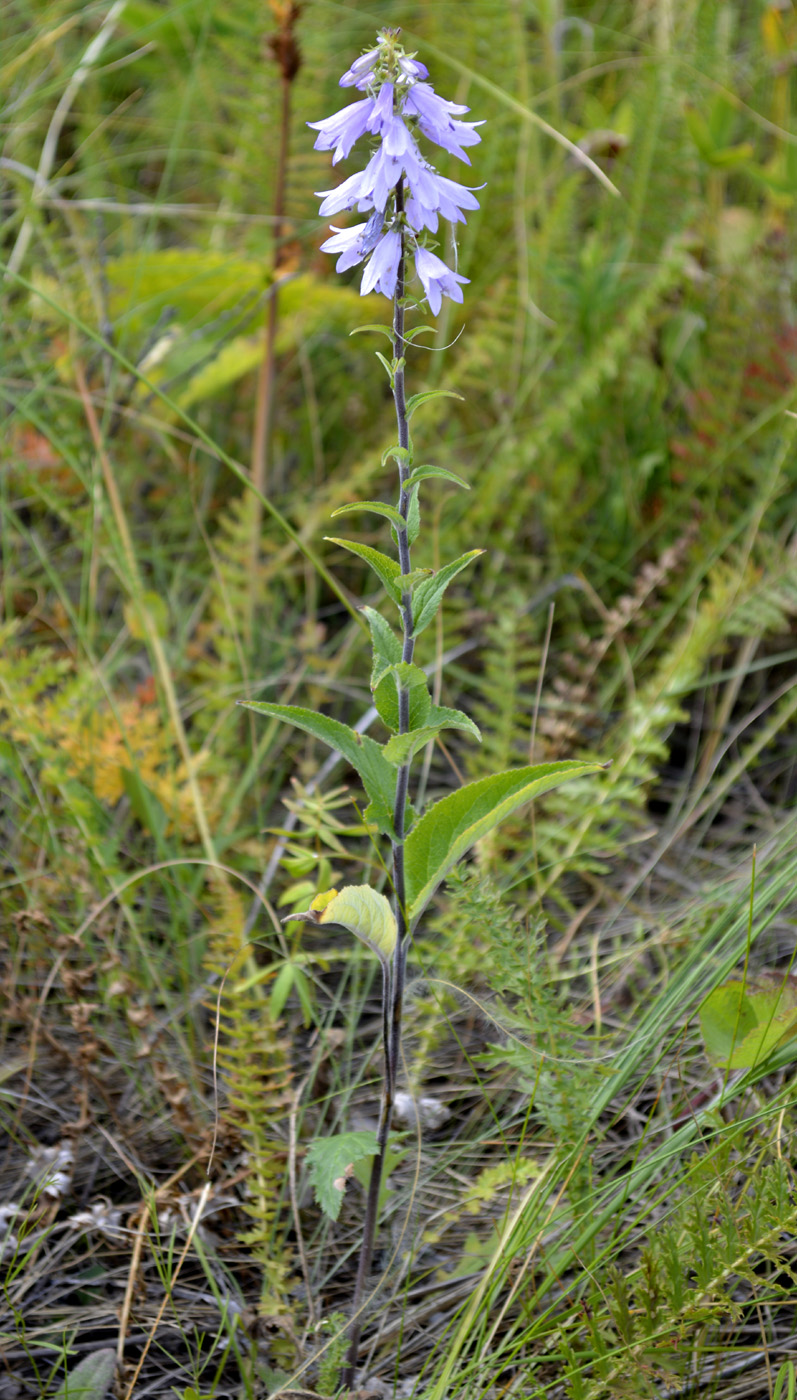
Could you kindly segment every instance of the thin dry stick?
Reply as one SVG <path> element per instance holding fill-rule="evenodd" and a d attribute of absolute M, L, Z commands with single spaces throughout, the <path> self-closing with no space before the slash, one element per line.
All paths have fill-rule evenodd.
<path fill-rule="evenodd" d="M 301 60 L 294 30 L 300 7 L 296 4 L 288 3 L 272 7 L 280 21 L 280 30 L 269 39 L 269 46 L 280 68 L 281 88 L 281 113 L 273 215 L 273 293 L 268 299 L 263 330 L 263 353 L 258 370 L 251 461 L 251 478 L 256 491 L 263 494 L 266 488 L 268 459 L 273 417 L 275 367 L 275 349 L 278 320 L 278 280 L 286 257 L 282 243 L 285 214 L 285 193 L 289 151 L 291 104 L 291 86 L 299 69 Z M 262 521 L 262 504 L 255 494 L 251 547 L 253 567 L 257 565 Z"/>
<path fill-rule="evenodd" d="M 173 1287 L 180 1273 L 197 1230 L 211 1189 L 211 1183 L 207 1182 L 201 1192 L 185 1244 L 178 1260 L 173 1274 L 136 1367 L 128 1389 L 126 1390 L 124 1400 L 132 1400 L 138 1378 L 167 1306 L 171 1300 Z"/>

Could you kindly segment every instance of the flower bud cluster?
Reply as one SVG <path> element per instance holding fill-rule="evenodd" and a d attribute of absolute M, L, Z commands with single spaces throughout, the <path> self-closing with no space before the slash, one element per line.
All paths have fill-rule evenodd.
<path fill-rule="evenodd" d="M 353 209 L 370 214 L 366 222 L 345 228 L 333 227 L 333 235 L 322 244 L 322 251 L 338 254 L 337 271 L 342 272 L 367 260 L 361 284 L 361 294 L 377 291 L 389 298 L 394 297 L 405 234 L 413 247 L 416 271 L 433 314 L 440 312 L 442 294 L 462 303 L 461 285 L 469 281 L 447 266 L 425 243 L 425 231 L 436 234 L 441 216 L 453 223 L 464 222 L 464 211 L 480 207 L 472 189 L 440 175 L 424 157 L 416 141 L 416 131 L 470 165 L 465 148 L 477 144 L 481 138 L 475 127 L 483 124 L 459 119 L 470 109 L 439 97 L 429 83 L 427 68 L 398 44 L 398 31 L 386 29 L 380 32 L 376 47 L 357 58 L 340 80 L 341 87 L 355 87 L 367 95 L 325 120 L 308 124 L 318 132 L 314 149 L 333 151 L 333 164 L 348 156 L 356 140 L 366 135 L 379 142 L 365 169 L 347 178 L 333 190 L 320 192 L 322 216 Z"/>

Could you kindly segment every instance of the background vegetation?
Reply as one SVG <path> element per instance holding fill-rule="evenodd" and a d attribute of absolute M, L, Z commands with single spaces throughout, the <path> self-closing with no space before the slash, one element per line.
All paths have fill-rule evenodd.
<path fill-rule="evenodd" d="M 487 186 L 457 250 L 469 285 L 462 310 L 446 302 L 433 345 L 411 355 L 412 387 L 456 387 L 465 403 L 437 400 L 418 427 L 428 457 L 472 481 L 471 493 L 432 495 L 429 565 L 478 545 L 486 551 L 424 642 L 443 702 L 473 712 L 485 744 L 438 746 L 423 765 L 421 799 L 501 766 L 570 756 L 613 760 L 605 777 L 561 789 L 481 846 L 467 871 L 443 890 L 416 951 L 405 1051 L 405 1117 L 389 1187 L 359 1388 L 371 1397 L 794 1395 L 794 1076 L 788 1048 L 732 1071 L 707 1058 L 696 1011 L 733 967 L 788 974 L 794 952 L 797 604 L 794 62 L 797 14 L 789 0 L 419 0 L 236 4 L 10 0 L 0 70 L 4 354 L 1 369 L 0 935 L 3 954 L 0 1395 L 214 1396 L 335 1393 L 363 1197 L 353 1180 L 335 1227 L 321 1216 L 308 1183 L 307 1145 L 316 1135 L 373 1125 L 377 991 L 368 954 L 277 919 L 335 881 L 385 883 L 379 856 L 364 835 L 354 777 L 296 734 L 235 708 L 240 697 L 315 704 L 353 724 L 369 711 L 366 645 L 355 604 L 373 600 L 366 571 L 324 539 L 336 504 L 392 492 L 392 410 L 381 369 L 351 327 L 385 316 L 324 258 L 313 190 L 335 179 L 304 125 L 341 103 L 337 77 L 383 23 L 400 24 L 441 90 L 487 120 L 473 175 Z"/>

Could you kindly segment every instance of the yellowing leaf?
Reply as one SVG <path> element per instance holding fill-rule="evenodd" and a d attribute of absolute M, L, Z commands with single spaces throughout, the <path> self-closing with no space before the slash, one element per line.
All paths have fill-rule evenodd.
<path fill-rule="evenodd" d="M 348 886 L 339 891 L 333 890 L 317 896 L 307 911 L 286 916 L 292 920 L 300 919 L 313 924 L 338 926 L 346 929 L 360 939 L 385 962 L 393 955 L 397 937 L 397 924 L 391 905 L 386 897 L 367 886 Z"/>

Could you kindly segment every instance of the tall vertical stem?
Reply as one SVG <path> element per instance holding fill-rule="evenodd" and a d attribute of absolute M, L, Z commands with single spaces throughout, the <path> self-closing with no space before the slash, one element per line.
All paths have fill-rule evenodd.
<path fill-rule="evenodd" d="M 393 821 L 395 836 L 392 845 L 393 878 L 397 932 L 392 968 L 383 969 L 383 1027 L 385 1068 L 377 1140 L 377 1151 L 372 1164 L 353 1301 L 353 1321 L 343 1383 L 351 1387 L 354 1381 L 362 1322 L 358 1315 L 372 1262 L 380 1192 L 388 1141 L 398 1068 L 408 935 L 405 905 L 404 843 L 410 767 L 409 761 L 398 768 Z M 399 512 L 404 522 L 403 528 L 397 530 L 399 562 L 402 576 L 409 576 L 411 569 L 410 545 L 407 528 L 410 500 L 406 485 L 411 469 L 408 458 L 409 429 L 406 411 L 404 363 L 406 344 L 404 336 L 405 248 L 401 218 L 404 208 L 403 176 L 395 188 L 396 214 L 402 241 L 395 292 L 393 324 L 393 392 L 397 422 L 399 448 L 403 449 L 399 463 Z M 401 598 L 403 662 L 412 662 L 414 651 L 412 602 L 411 590 L 405 589 Z M 399 734 L 409 731 L 409 690 L 401 686 L 398 693 Z"/>

